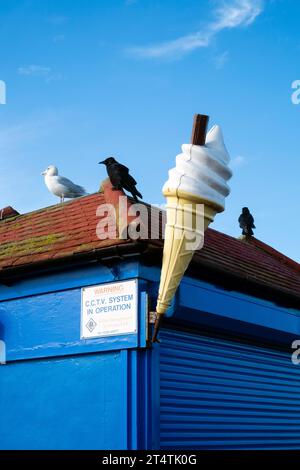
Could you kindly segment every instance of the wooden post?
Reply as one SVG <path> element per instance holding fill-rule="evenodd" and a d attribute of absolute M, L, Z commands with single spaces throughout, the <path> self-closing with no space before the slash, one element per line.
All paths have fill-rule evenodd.
<path fill-rule="evenodd" d="M 205 145 L 207 128 L 209 119 L 209 116 L 206 115 L 196 114 L 195 113 L 194 118 L 193 127 L 191 139 L 191 144 L 196 145 L 202 146 Z"/>

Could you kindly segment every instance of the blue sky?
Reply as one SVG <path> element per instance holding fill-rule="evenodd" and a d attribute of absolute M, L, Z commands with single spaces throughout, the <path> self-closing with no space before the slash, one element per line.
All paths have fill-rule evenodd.
<path fill-rule="evenodd" d="M 299 261 L 299 141 L 300 105 L 291 104 L 292 82 L 300 78 L 300 35 L 299 31 L 300 3 L 293 0 L 105 0 L 0 0 L 0 79 L 7 83 L 7 105 L 0 105 L 0 206 L 12 205 L 22 213 L 53 204 L 57 200 L 47 191 L 40 173 L 48 164 L 56 164 L 63 175 L 86 187 L 89 192 L 95 192 L 105 175 L 103 167 L 97 166 L 98 161 L 109 154 L 114 154 L 132 170 L 146 201 L 153 203 L 164 203 L 160 190 L 183 142 L 189 142 L 193 113 L 210 114 L 212 124 L 217 123 L 222 126 L 226 144 L 232 159 L 233 178 L 225 212 L 217 216 L 212 227 L 234 236 L 241 234 L 237 222 L 241 208 L 247 204 L 255 217 L 257 237 Z"/>

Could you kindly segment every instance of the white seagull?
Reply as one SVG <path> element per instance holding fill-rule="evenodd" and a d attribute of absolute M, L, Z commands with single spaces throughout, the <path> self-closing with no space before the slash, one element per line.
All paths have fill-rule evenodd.
<path fill-rule="evenodd" d="M 68 179 L 62 176 L 58 175 L 58 170 L 56 166 L 50 165 L 42 174 L 44 177 L 45 183 L 50 192 L 56 196 L 60 198 L 60 202 L 64 202 L 64 198 L 76 198 L 81 196 L 88 195 L 87 194 L 84 188 L 80 186 L 75 184 Z"/>

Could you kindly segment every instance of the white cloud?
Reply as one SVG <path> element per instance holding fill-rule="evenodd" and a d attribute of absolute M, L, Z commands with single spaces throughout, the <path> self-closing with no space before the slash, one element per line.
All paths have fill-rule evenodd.
<path fill-rule="evenodd" d="M 139 58 L 157 58 L 165 56 L 176 56 L 181 55 L 188 52 L 200 47 L 207 47 L 209 43 L 208 37 L 206 37 L 200 33 L 195 34 L 191 35 L 180 38 L 176 40 L 167 42 L 153 46 L 142 48 L 137 47 L 135 48 L 131 48 L 128 52 L 133 55 Z"/>
<path fill-rule="evenodd" d="M 51 73 L 51 68 L 38 65 L 30 65 L 28 66 L 23 66 L 18 68 L 18 74 L 21 75 L 27 76 L 46 77 Z"/>
<path fill-rule="evenodd" d="M 241 167 L 245 165 L 247 161 L 245 157 L 240 155 L 238 156 L 237 156 L 231 160 L 231 166 L 234 168 Z"/>
<path fill-rule="evenodd" d="M 218 69 L 219 70 L 223 68 L 226 62 L 228 61 L 229 57 L 229 52 L 227 51 L 224 52 L 218 55 L 214 58 L 214 62 L 217 70 Z"/>
<path fill-rule="evenodd" d="M 49 83 L 55 81 L 62 80 L 63 78 L 62 74 L 52 72 L 52 70 L 50 67 L 46 67 L 38 65 L 30 65 L 28 66 L 19 67 L 18 69 L 18 73 L 19 75 L 44 78 L 45 83 Z"/>
<path fill-rule="evenodd" d="M 139 47 L 134 47 L 127 50 L 129 54 L 138 58 L 150 58 L 169 57 L 169 58 L 181 56 L 189 52 L 199 48 L 208 47 L 214 37 L 223 30 L 246 26 L 248 26 L 253 23 L 259 14 L 263 11 L 264 5 L 264 0 L 229 0 L 214 11 L 214 20 L 209 23 L 205 28 L 192 34 L 188 34 L 177 39 L 151 46 Z"/>
<path fill-rule="evenodd" d="M 241 26 L 247 26 L 253 23 L 257 17 L 262 12 L 263 8 L 263 0 L 236 0 L 228 2 L 216 10 L 217 20 L 211 24 L 211 31 L 218 32 L 224 29 L 228 29 L 235 28 Z"/>

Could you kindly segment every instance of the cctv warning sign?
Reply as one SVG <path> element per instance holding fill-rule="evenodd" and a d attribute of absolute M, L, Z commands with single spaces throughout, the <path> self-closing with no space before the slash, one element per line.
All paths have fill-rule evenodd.
<path fill-rule="evenodd" d="M 82 290 L 81 325 L 81 338 L 86 339 L 108 336 L 114 336 L 137 333 L 137 307 L 138 303 L 137 286 L 137 280 L 126 281 L 95 286 L 84 288 Z"/>

